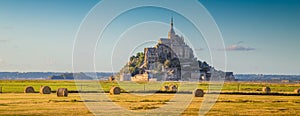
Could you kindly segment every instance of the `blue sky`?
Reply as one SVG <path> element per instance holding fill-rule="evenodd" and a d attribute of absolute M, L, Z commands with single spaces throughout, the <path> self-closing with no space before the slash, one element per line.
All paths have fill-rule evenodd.
<path fill-rule="evenodd" d="M 226 48 L 227 58 L 227 69 L 236 73 L 275 74 L 299 74 L 300 62 L 299 46 L 300 40 L 300 0 L 200 0 L 215 20 L 223 36 Z M 99 1 L 97 0 L 33 0 L 0 0 L 0 71 L 72 71 L 72 52 L 74 40 L 78 29 L 82 21 L 87 14 Z M 119 16 L 108 28 L 104 36 L 113 38 L 108 46 L 112 46 L 116 43 L 115 51 L 113 55 L 114 64 L 118 64 L 113 69 L 117 70 L 128 60 L 127 57 L 145 47 L 150 46 L 161 37 L 166 37 L 169 28 L 168 24 L 171 16 L 174 16 L 176 31 L 187 38 L 194 38 L 197 34 L 187 20 L 175 13 L 165 9 L 155 8 L 142 8 L 127 12 Z M 199 41 L 199 44 L 195 45 L 191 42 L 199 59 L 210 62 L 210 55 L 207 47 L 204 41 Z M 110 63 L 101 62 L 102 49 L 98 46 L 96 55 L 97 71 L 111 71 Z M 133 25 L 135 21 L 151 21 L 153 20 L 157 21 L 138 25 L 124 34 L 121 38 L 130 38 L 130 40 L 120 39 L 119 43 L 113 36 L 114 33 L 123 33 L 123 30 Z M 133 51 L 129 46 L 140 41 L 150 41 L 151 39 L 152 43 L 139 46 L 137 50 Z M 118 51 L 118 49 L 131 50 L 127 52 Z M 178 3 L 178 7 L 188 8 L 188 6 L 182 6 Z M 115 4 L 112 9 L 117 8 L 118 4 Z M 148 29 L 142 28 L 147 26 Z"/>
<path fill-rule="evenodd" d="M 299 53 L 300 33 L 300 0 L 230 0 L 226 1 L 218 0 L 213 0 L 211 1 L 205 0 L 201 3 L 207 8 L 214 18 L 222 33 L 227 47 L 241 42 L 241 46 L 254 48 L 256 50 L 244 51 L 227 51 L 228 61 L 228 68 L 243 73 L 259 73 L 299 74 L 300 63 L 298 60 L 300 57 Z"/>

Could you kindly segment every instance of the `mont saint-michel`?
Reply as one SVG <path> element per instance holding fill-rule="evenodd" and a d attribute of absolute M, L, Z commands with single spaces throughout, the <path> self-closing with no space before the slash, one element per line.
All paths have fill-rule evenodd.
<path fill-rule="evenodd" d="M 197 60 L 191 47 L 188 46 L 184 40 L 184 37 L 179 35 L 175 33 L 174 27 L 173 18 L 171 18 L 170 27 L 167 38 L 160 38 L 155 46 L 146 48 L 144 48 L 144 52 L 139 52 L 134 56 L 130 57 L 129 61 L 121 70 L 119 74 L 120 78 L 120 81 L 147 81 L 151 80 L 160 81 L 189 81 L 193 80 L 202 81 L 206 81 L 210 80 L 212 72 L 217 72 L 223 74 L 226 80 L 232 81 L 236 79 L 235 78 L 232 72 L 228 72 L 218 71 L 212 66 L 210 66 L 207 62 L 203 61 Z"/>

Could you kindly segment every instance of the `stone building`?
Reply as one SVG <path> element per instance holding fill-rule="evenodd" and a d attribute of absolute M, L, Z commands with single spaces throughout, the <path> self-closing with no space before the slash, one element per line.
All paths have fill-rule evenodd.
<path fill-rule="evenodd" d="M 140 82 L 145 82 L 149 81 L 149 74 L 147 73 L 143 73 L 145 74 L 138 74 L 132 77 L 131 76 L 131 81 Z"/>
<path fill-rule="evenodd" d="M 160 38 L 155 46 L 147 48 L 144 48 L 144 57 L 141 65 L 138 66 L 138 74 L 137 71 L 132 71 L 130 75 L 129 71 L 126 73 L 124 72 L 121 76 L 120 80 L 127 81 L 131 80 L 132 81 L 147 81 L 151 80 L 164 81 L 179 81 L 177 80 L 186 81 L 210 81 L 212 74 L 213 76 L 212 72 L 217 73 L 216 75 L 224 75 L 226 80 L 235 80 L 232 72 L 228 72 L 226 73 L 222 71 L 217 71 L 212 67 L 208 65 L 205 61 L 203 62 L 197 60 L 194 55 L 192 49 L 185 42 L 183 37 L 176 34 L 174 30 L 173 18 L 171 19 L 170 28 L 167 38 Z"/>
<path fill-rule="evenodd" d="M 192 78 L 200 78 L 199 68 L 198 65 L 192 65 L 194 64 L 198 64 L 196 58 L 194 57 L 193 50 L 184 42 L 184 38 L 183 37 L 176 34 L 174 30 L 173 17 L 171 20 L 170 26 L 170 30 L 168 33 L 168 38 L 160 38 L 157 45 L 153 47 L 144 49 L 145 56 L 144 63 L 144 68 L 152 73 L 154 72 L 150 70 L 154 70 L 158 68 L 162 70 L 159 70 L 166 74 L 163 75 L 166 77 L 160 77 L 167 80 L 189 80 Z M 168 62 L 170 61 L 171 66 L 169 67 L 162 67 L 160 66 L 165 65 L 166 60 Z M 182 75 L 186 76 L 182 78 Z"/>

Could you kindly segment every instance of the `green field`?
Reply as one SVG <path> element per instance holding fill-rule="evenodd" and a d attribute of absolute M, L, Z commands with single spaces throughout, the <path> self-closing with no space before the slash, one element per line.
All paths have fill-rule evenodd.
<path fill-rule="evenodd" d="M 0 80 L 0 87 L 2 87 L 2 92 L 5 93 L 23 93 L 25 87 L 28 86 L 33 86 L 38 93 L 40 86 L 50 86 L 52 90 L 56 90 L 59 88 L 68 88 L 68 90 L 84 90 L 95 89 L 95 88 L 100 90 L 109 91 L 110 87 L 113 86 L 119 86 L 125 90 L 128 91 L 140 91 L 144 90 L 146 91 L 155 90 L 159 90 L 162 86 L 167 85 L 174 84 L 179 86 L 179 90 L 184 91 L 190 91 L 194 89 L 195 84 L 174 82 L 153 82 L 145 83 L 123 82 L 119 82 L 121 83 L 113 82 L 101 81 L 97 82 L 83 81 L 79 81 L 76 85 L 75 81 L 55 80 Z M 235 92 L 239 91 L 244 92 L 258 92 L 262 90 L 262 87 L 269 86 L 272 90 L 272 92 L 293 92 L 295 89 L 300 88 L 300 84 L 290 84 L 264 83 L 234 82 L 225 82 L 222 88 L 222 91 L 228 91 Z M 201 82 L 197 84 L 199 89 L 200 88 L 207 91 L 209 84 L 208 82 Z M 101 84 L 101 88 L 97 87 Z"/>
<path fill-rule="evenodd" d="M 0 115 L 93 115 L 92 110 L 91 112 L 85 104 L 100 104 L 105 106 L 105 104 L 115 104 L 118 106 L 136 114 L 145 114 L 143 112 L 155 110 L 167 105 L 176 104 L 177 100 L 171 100 L 174 98 L 175 94 L 152 94 L 148 95 L 141 93 L 137 94 L 133 93 L 121 93 L 121 95 L 110 95 L 107 93 L 101 93 L 93 94 L 93 98 L 90 99 L 79 97 L 91 94 L 86 94 L 70 93 L 68 97 L 57 97 L 55 93 L 43 95 L 38 93 L 25 94 L 23 91 L 26 86 L 33 86 L 37 93 L 41 85 L 46 86 L 50 86 L 52 90 L 56 90 L 58 88 L 67 88 L 74 91 L 80 89 L 84 90 L 95 89 L 88 81 L 83 81 L 79 82 L 78 89 L 73 81 L 63 81 L 41 80 L 0 80 L 0 87 L 2 87 L 2 93 L 0 93 Z M 217 101 L 207 114 L 208 115 L 296 115 L 300 114 L 300 96 L 282 96 L 260 95 L 237 95 L 221 94 Z M 261 88 L 265 86 L 270 86 L 273 92 L 292 93 L 296 88 L 300 88 L 300 84 L 279 84 L 257 83 L 243 83 L 229 82 L 224 84 L 222 91 L 229 91 L 234 92 L 238 91 L 247 92 L 261 92 Z M 133 91 L 139 91 L 146 90 L 144 91 L 156 90 L 165 85 L 175 84 L 179 85 L 179 90 L 186 91 L 193 89 L 190 83 L 174 83 L 170 82 L 162 83 L 157 82 L 147 83 L 141 83 L 124 82 L 120 83 L 122 89 Z M 203 97 L 194 97 L 180 115 L 199 115 L 199 108 L 204 99 Z M 98 109 L 93 113 L 100 115 L 118 115 L 119 111 L 114 112 L 115 109 L 107 106 L 108 109 Z M 161 113 L 160 115 L 169 115 L 176 114 L 176 111 L 180 111 L 179 106 L 173 106 Z M 107 82 L 97 82 L 97 84 L 101 84 L 102 88 L 101 90 L 108 91 L 111 86 L 117 86 L 117 83 Z M 206 91 L 208 87 L 208 83 L 197 83 L 198 88 L 204 89 Z M 175 95 L 183 99 L 192 94 L 177 94 Z M 105 100 L 103 96 L 107 96 L 109 100 Z"/>

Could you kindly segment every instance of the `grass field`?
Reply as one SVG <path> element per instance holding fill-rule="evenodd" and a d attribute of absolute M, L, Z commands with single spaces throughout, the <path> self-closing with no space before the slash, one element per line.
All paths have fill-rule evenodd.
<path fill-rule="evenodd" d="M 47 95 L 33 94 L 11 93 L 0 94 L 0 115 L 93 115 L 87 108 L 83 102 L 78 94 L 71 94 L 67 97 L 62 97 L 60 98 L 53 94 Z M 290 96 L 287 97 L 283 96 L 256 96 L 234 95 L 220 95 L 220 96 L 217 102 L 207 114 L 208 115 L 298 115 L 300 112 L 300 97 L 296 97 Z M 125 94 L 117 95 L 113 96 L 109 95 L 113 100 L 108 102 L 113 102 L 118 104 L 126 109 L 133 110 L 139 112 L 143 112 L 146 110 L 151 110 L 160 107 L 169 103 L 168 99 L 169 99 L 173 96 L 170 94 L 161 94 L 153 95 L 145 99 L 141 97 L 137 98 L 132 97 L 128 99 L 129 94 L 123 93 Z M 181 115 L 198 115 L 199 108 L 204 98 L 193 98 L 193 100 L 189 106 L 184 111 Z M 165 112 L 167 115 L 173 112 Z M 109 113 L 103 112 L 104 115 Z M 98 112 L 100 115 L 102 114 Z"/>
<path fill-rule="evenodd" d="M 0 87 L 2 87 L 3 93 L 0 93 L 0 115 L 94 115 L 85 104 L 102 104 L 107 109 L 96 109 L 96 114 L 102 115 L 117 115 L 118 111 L 114 114 L 114 108 L 110 108 L 110 106 L 105 106 L 105 104 L 115 104 L 131 112 L 139 114 L 144 114 L 144 112 L 158 109 L 165 106 L 175 104 L 176 101 L 171 100 L 175 94 L 151 94 L 152 95 L 137 94 L 121 93 L 121 95 L 110 95 L 106 93 L 100 93 L 96 94 L 97 100 L 90 100 L 86 98 L 81 98 L 79 93 L 72 93 L 67 97 L 58 97 L 54 94 L 43 95 L 38 93 L 32 93 L 28 94 L 22 93 L 25 86 L 33 86 L 37 92 L 42 84 L 49 86 L 54 90 L 58 88 L 67 88 L 71 90 L 85 89 L 90 87 L 87 81 L 80 82 L 82 85 L 77 88 L 74 81 L 63 81 L 41 80 L 0 80 Z M 221 94 L 217 101 L 207 115 L 296 115 L 300 114 L 300 96 L 281 96 L 259 95 L 231 95 Z M 270 86 L 273 92 L 293 92 L 293 89 L 300 88 L 300 84 L 279 84 L 257 83 L 241 83 L 232 82 L 224 84 L 222 91 L 233 91 L 256 92 L 261 91 L 261 88 L 265 86 Z M 141 83 L 141 84 L 126 82 L 122 82 L 120 87 L 132 90 L 149 90 L 158 89 L 163 85 L 169 85 L 170 83 Z M 181 112 L 181 115 L 198 115 L 200 106 L 204 99 L 202 96 L 198 98 L 194 97 L 191 103 L 186 106 L 188 107 Z M 174 114 L 183 109 L 178 109 L 180 106 L 174 106 L 172 107 L 166 107 L 167 109 L 160 115 L 170 115 Z M 110 86 L 117 85 L 117 83 L 105 82 L 99 82 L 105 91 L 109 90 Z M 184 90 L 190 90 L 189 84 L 172 83 L 173 84 L 177 84 Z M 208 83 L 199 83 L 197 86 L 207 91 Z M 192 94 L 176 94 L 178 97 L 183 99 Z M 107 96 L 110 100 L 104 100 L 102 96 Z"/>
<path fill-rule="evenodd" d="M 87 90 L 90 88 L 95 88 L 90 86 L 95 86 L 89 82 L 83 81 L 77 82 L 77 86 L 76 87 L 75 81 L 55 80 L 0 80 L 0 87 L 2 87 L 2 92 L 5 93 L 23 93 L 25 87 L 28 86 L 33 86 L 38 93 L 40 86 L 50 86 L 52 90 L 56 90 L 59 88 L 68 88 L 68 90 Z M 272 92 L 293 92 L 295 89 L 300 88 L 300 84 L 281 84 L 274 83 L 272 84 L 268 83 L 264 83 L 234 82 L 225 82 L 222 88 L 222 91 L 232 91 L 237 92 L 235 91 L 250 92 L 261 91 L 262 87 L 269 86 L 272 90 Z M 102 89 L 100 90 L 109 91 L 110 87 L 113 86 L 120 86 L 124 89 L 128 91 L 155 90 L 159 90 L 163 85 L 167 85 L 174 84 L 179 85 L 179 89 L 183 91 L 189 91 L 194 89 L 192 84 L 187 83 L 171 82 L 154 82 L 144 83 L 124 82 L 120 82 L 119 85 L 115 82 L 108 82 L 103 81 L 96 83 L 100 85 L 101 85 Z M 197 83 L 198 87 L 204 90 L 207 90 L 209 84 L 207 82 Z"/>

